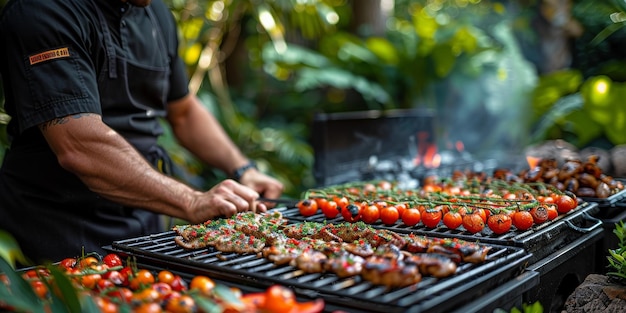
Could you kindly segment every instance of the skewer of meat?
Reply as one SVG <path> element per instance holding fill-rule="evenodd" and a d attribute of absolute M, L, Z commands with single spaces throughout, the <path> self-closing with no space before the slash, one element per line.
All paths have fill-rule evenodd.
<path fill-rule="evenodd" d="M 403 247 L 405 243 L 403 237 L 396 233 L 388 230 L 374 228 L 360 220 L 360 222 L 352 223 L 328 224 L 321 230 L 327 232 L 339 238 L 344 242 L 364 241 L 368 242 L 371 246 L 376 247 L 387 244 L 392 244 L 401 248 Z"/>
<path fill-rule="evenodd" d="M 403 262 L 417 265 L 420 272 L 424 275 L 430 276 L 438 278 L 443 278 L 451 276 L 455 274 L 457 269 L 457 263 L 445 255 L 433 253 L 420 253 L 416 254 L 406 254 Z"/>
<path fill-rule="evenodd" d="M 432 253 L 438 253 L 450 256 L 450 257 L 459 256 L 462 262 L 475 263 L 473 264 L 484 262 L 489 251 L 492 248 L 488 246 L 483 246 L 475 243 L 469 242 L 456 238 L 432 238 L 432 243 L 428 246 L 427 252 Z"/>
<path fill-rule="evenodd" d="M 364 263 L 361 275 L 364 279 L 376 285 L 382 285 L 391 288 L 397 288 L 406 287 L 417 283 L 421 281 L 422 277 L 418 267 L 413 263 L 408 263 L 404 262 L 404 256 L 396 246 L 388 245 L 389 246 L 380 247 L 374 255 L 367 258 Z"/>
<path fill-rule="evenodd" d="M 216 242 L 223 236 L 230 236 L 237 232 L 233 227 L 232 221 L 228 220 L 214 220 L 203 224 L 187 225 L 179 225 L 172 228 L 177 234 L 174 239 L 176 243 L 186 249 L 199 249 L 215 245 Z"/>
<path fill-rule="evenodd" d="M 322 223 L 314 222 L 304 222 L 282 227 L 282 231 L 287 237 L 297 239 L 309 238 L 314 239 L 320 239 L 326 241 L 333 241 L 342 242 L 341 238 L 338 237 L 325 229 L 327 225 Z"/>
<path fill-rule="evenodd" d="M 262 251 L 263 256 L 277 265 L 289 264 L 299 255 L 306 249 L 310 246 L 307 242 L 291 238 L 290 238 L 285 241 L 265 247 Z"/>
<path fill-rule="evenodd" d="M 356 276 L 362 274 L 363 267 L 366 261 L 363 257 L 350 253 L 346 251 L 340 251 L 328 256 L 324 267 L 326 271 L 331 272 L 342 278 Z"/>

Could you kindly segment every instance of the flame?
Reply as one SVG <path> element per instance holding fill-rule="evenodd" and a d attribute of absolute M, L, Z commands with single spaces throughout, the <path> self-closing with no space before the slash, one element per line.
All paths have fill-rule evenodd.
<path fill-rule="evenodd" d="M 537 157 L 529 156 L 527 156 L 526 158 L 530 169 L 532 169 L 536 167 L 541 159 Z"/>
<path fill-rule="evenodd" d="M 441 162 L 441 155 L 436 153 L 432 158 L 431 163 L 431 168 L 438 168 L 440 166 Z"/>
<path fill-rule="evenodd" d="M 424 157 L 424 165 L 429 168 L 435 168 L 439 166 L 441 162 L 441 156 L 437 153 L 437 149 L 436 145 L 432 144 L 430 144 L 427 148 Z"/>
<path fill-rule="evenodd" d="M 461 141 L 457 141 L 455 145 L 457 151 L 460 152 L 464 151 L 464 145 Z"/>
<path fill-rule="evenodd" d="M 417 132 L 418 144 L 418 150 L 413 162 L 415 166 L 423 165 L 424 167 L 431 168 L 436 168 L 440 166 L 441 162 L 441 155 L 437 153 L 437 148 L 436 144 L 429 142 L 430 133 L 425 131 Z"/>

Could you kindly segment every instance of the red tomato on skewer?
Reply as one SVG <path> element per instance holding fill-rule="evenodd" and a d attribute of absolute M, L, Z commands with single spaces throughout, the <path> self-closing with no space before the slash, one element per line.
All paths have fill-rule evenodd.
<path fill-rule="evenodd" d="M 401 219 L 403 223 L 407 226 L 412 226 L 416 225 L 420 222 L 421 218 L 421 214 L 419 210 L 415 208 L 410 208 L 405 210 L 402 214 Z"/>
<path fill-rule="evenodd" d="M 297 206 L 301 215 L 308 217 L 313 215 L 317 213 L 318 209 L 318 205 L 316 201 L 312 199 L 305 199 L 298 202 Z"/>
<path fill-rule="evenodd" d="M 534 223 L 533 217 L 529 211 L 523 210 L 522 211 L 518 211 L 513 214 L 512 219 L 513 226 L 515 226 L 518 230 L 523 231 L 529 229 Z"/>
<path fill-rule="evenodd" d="M 507 233 L 510 229 L 512 225 L 512 220 L 510 216 L 502 213 L 497 213 L 499 214 L 494 214 L 489 217 L 487 225 L 491 231 L 496 234 L 502 234 Z"/>

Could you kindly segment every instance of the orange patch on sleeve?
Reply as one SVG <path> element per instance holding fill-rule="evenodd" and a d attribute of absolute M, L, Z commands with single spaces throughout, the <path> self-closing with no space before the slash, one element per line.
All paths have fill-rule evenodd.
<path fill-rule="evenodd" d="M 33 65 L 42 62 L 54 59 L 69 57 L 70 56 L 69 51 L 67 47 L 66 47 L 58 49 L 52 50 L 51 50 L 40 53 L 30 56 L 29 57 L 30 65 Z"/>

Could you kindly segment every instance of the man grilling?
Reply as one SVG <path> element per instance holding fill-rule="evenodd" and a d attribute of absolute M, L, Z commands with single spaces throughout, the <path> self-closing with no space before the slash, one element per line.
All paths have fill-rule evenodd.
<path fill-rule="evenodd" d="M 0 170 L 0 227 L 14 236 L 27 257 L 34 262 L 54 261 L 86 251 L 103 252 L 101 247 L 117 240 L 164 231 L 160 216 L 167 215 L 197 224 L 219 216 L 231 216 L 239 212 L 253 210 L 263 212 L 268 208 L 255 200 L 260 196 L 278 197 L 283 187 L 280 182 L 258 171 L 233 143 L 216 120 L 188 90 L 184 65 L 178 54 L 178 42 L 175 20 L 162 0 L 10 0 L 0 16 L 0 68 L 6 100 L 5 108 L 11 119 L 8 129 L 12 142 Z M 161 120 L 167 121 L 179 143 L 204 162 L 229 174 L 233 179 L 224 180 L 207 191 L 196 190 L 166 175 L 169 167 L 167 153 L 156 143 L 162 133 Z"/>

